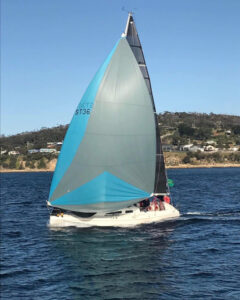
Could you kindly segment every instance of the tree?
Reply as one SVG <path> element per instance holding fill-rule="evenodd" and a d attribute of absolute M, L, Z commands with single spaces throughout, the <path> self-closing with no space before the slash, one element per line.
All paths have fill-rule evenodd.
<path fill-rule="evenodd" d="M 187 164 L 191 162 L 191 157 L 188 155 L 184 157 L 182 161 L 183 161 L 184 164 Z"/>
<path fill-rule="evenodd" d="M 175 145 L 179 145 L 180 139 L 180 137 L 178 133 L 176 132 L 175 132 L 172 137 L 172 144 Z"/>
<path fill-rule="evenodd" d="M 182 136 L 187 136 L 192 137 L 194 135 L 195 129 L 183 123 L 181 123 L 178 127 L 179 135 Z"/>
<path fill-rule="evenodd" d="M 2 167 L 8 169 L 9 167 L 9 165 L 5 162 L 3 162 L 2 165 Z"/>
<path fill-rule="evenodd" d="M 37 168 L 41 169 L 45 169 L 46 168 L 46 164 L 44 158 L 40 158 L 42 159 L 38 162 Z"/>
<path fill-rule="evenodd" d="M 9 168 L 12 169 L 16 169 L 17 158 L 14 156 L 10 156 Z"/>
<path fill-rule="evenodd" d="M 212 133 L 212 129 L 209 127 L 201 127 L 197 129 L 195 133 L 195 137 L 198 139 L 207 139 L 211 137 Z"/>
<path fill-rule="evenodd" d="M 23 170 L 24 169 L 23 164 L 22 162 L 21 162 L 18 168 L 19 170 Z"/>
<path fill-rule="evenodd" d="M 33 161 L 29 163 L 31 164 L 28 166 L 32 169 L 36 168 L 35 167 L 35 162 Z"/>
<path fill-rule="evenodd" d="M 234 126 L 233 129 L 233 133 L 237 135 L 240 135 L 240 125 L 236 125 L 238 126 Z"/>

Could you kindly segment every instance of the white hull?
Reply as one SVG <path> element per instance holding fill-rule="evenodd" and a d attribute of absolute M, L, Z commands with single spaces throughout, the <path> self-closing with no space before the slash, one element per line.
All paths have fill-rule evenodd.
<path fill-rule="evenodd" d="M 179 217 L 180 215 L 179 211 L 171 205 L 164 202 L 165 210 L 157 211 L 140 211 L 140 209 L 136 207 L 130 207 L 124 210 L 123 209 L 121 214 L 107 215 L 95 215 L 89 218 L 82 218 L 70 213 L 66 213 L 62 215 L 56 216 L 50 215 L 49 227 L 67 227 L 71 226 L 78 227 L 89 227 L 93 226 L 108 227 L 131 227 L 136 226 L 142 224 L 146 224 L 156 222 L 160 222 Z M 131 213 L 125 213 L 125 211 L 128 211 L 131 210 Z"/>

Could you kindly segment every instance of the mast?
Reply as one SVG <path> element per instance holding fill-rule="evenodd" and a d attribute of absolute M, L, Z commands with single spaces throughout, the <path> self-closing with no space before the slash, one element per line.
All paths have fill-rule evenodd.
<path fill-rule="evenodd" d="M 154 194 L 168 194 L 169 192 L 167 181 L 164 158 L 163 154 L 162 145 L 158 123 L 158 117 L 156 111 L 152 90 L 150 78 L 147 67 L 142 48 L 136 27 L 133 17 L 131 12 L 129 12 L 126 26 L 125 31 L 122 36 L 126 38 L 130 46 L 139 66 L 146 84 L 152 101 L 152 105 L 154 113 L 156 134 L 156 162 L 155 177 Z"/>
<path fill-rule="evenodd" d="M 64 141 L 54 174 L 49 195 L 49 202 L 52 206 L 72 211 L 87 212 L 112 212 L 132 205 L 150 197 L 154 194 L 163 195 L 168 193 L 168 189 L 156 111 L 152 94 L 151 84 L 142 49 L 133 19 L 132 14 L 129 14 L 126 29 L 124 35 L 116 44 L 93 78 L 82 97 L 75 111 L 67 132 Z"/>

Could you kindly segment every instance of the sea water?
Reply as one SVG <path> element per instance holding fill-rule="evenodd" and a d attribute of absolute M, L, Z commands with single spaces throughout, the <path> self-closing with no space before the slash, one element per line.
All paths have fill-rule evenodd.
<path fill-rule="evenodd" d="M 114 228 L 97 228 L 52 230 L 47 227 L 49 216 L 46 205 L 52 173 L 6 173 L 1 175 L 1 299 L 101 299 L 240 299 L 240 168 L 217 168 L 215 169 L 177 169 L 168 171 L 169 178 L 174 179 L 175 185 L 171 190 L 174 203 L 181 212 L 181 217 L 177 220 L 157 224 L 143 225 L 132 229 Z"/>

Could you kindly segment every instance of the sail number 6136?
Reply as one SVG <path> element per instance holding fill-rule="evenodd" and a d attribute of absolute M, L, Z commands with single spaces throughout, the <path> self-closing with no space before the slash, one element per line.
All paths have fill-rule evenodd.
<path fill-rule="evenodd" d="M 91 111 L 90 109 L 84 109 L 86 108 L 80 109 L 77 108 L 75 112 L 75 115 L 82 115 L 80 114 L 84 115 L 88 114 L 89 115 Z"/>

